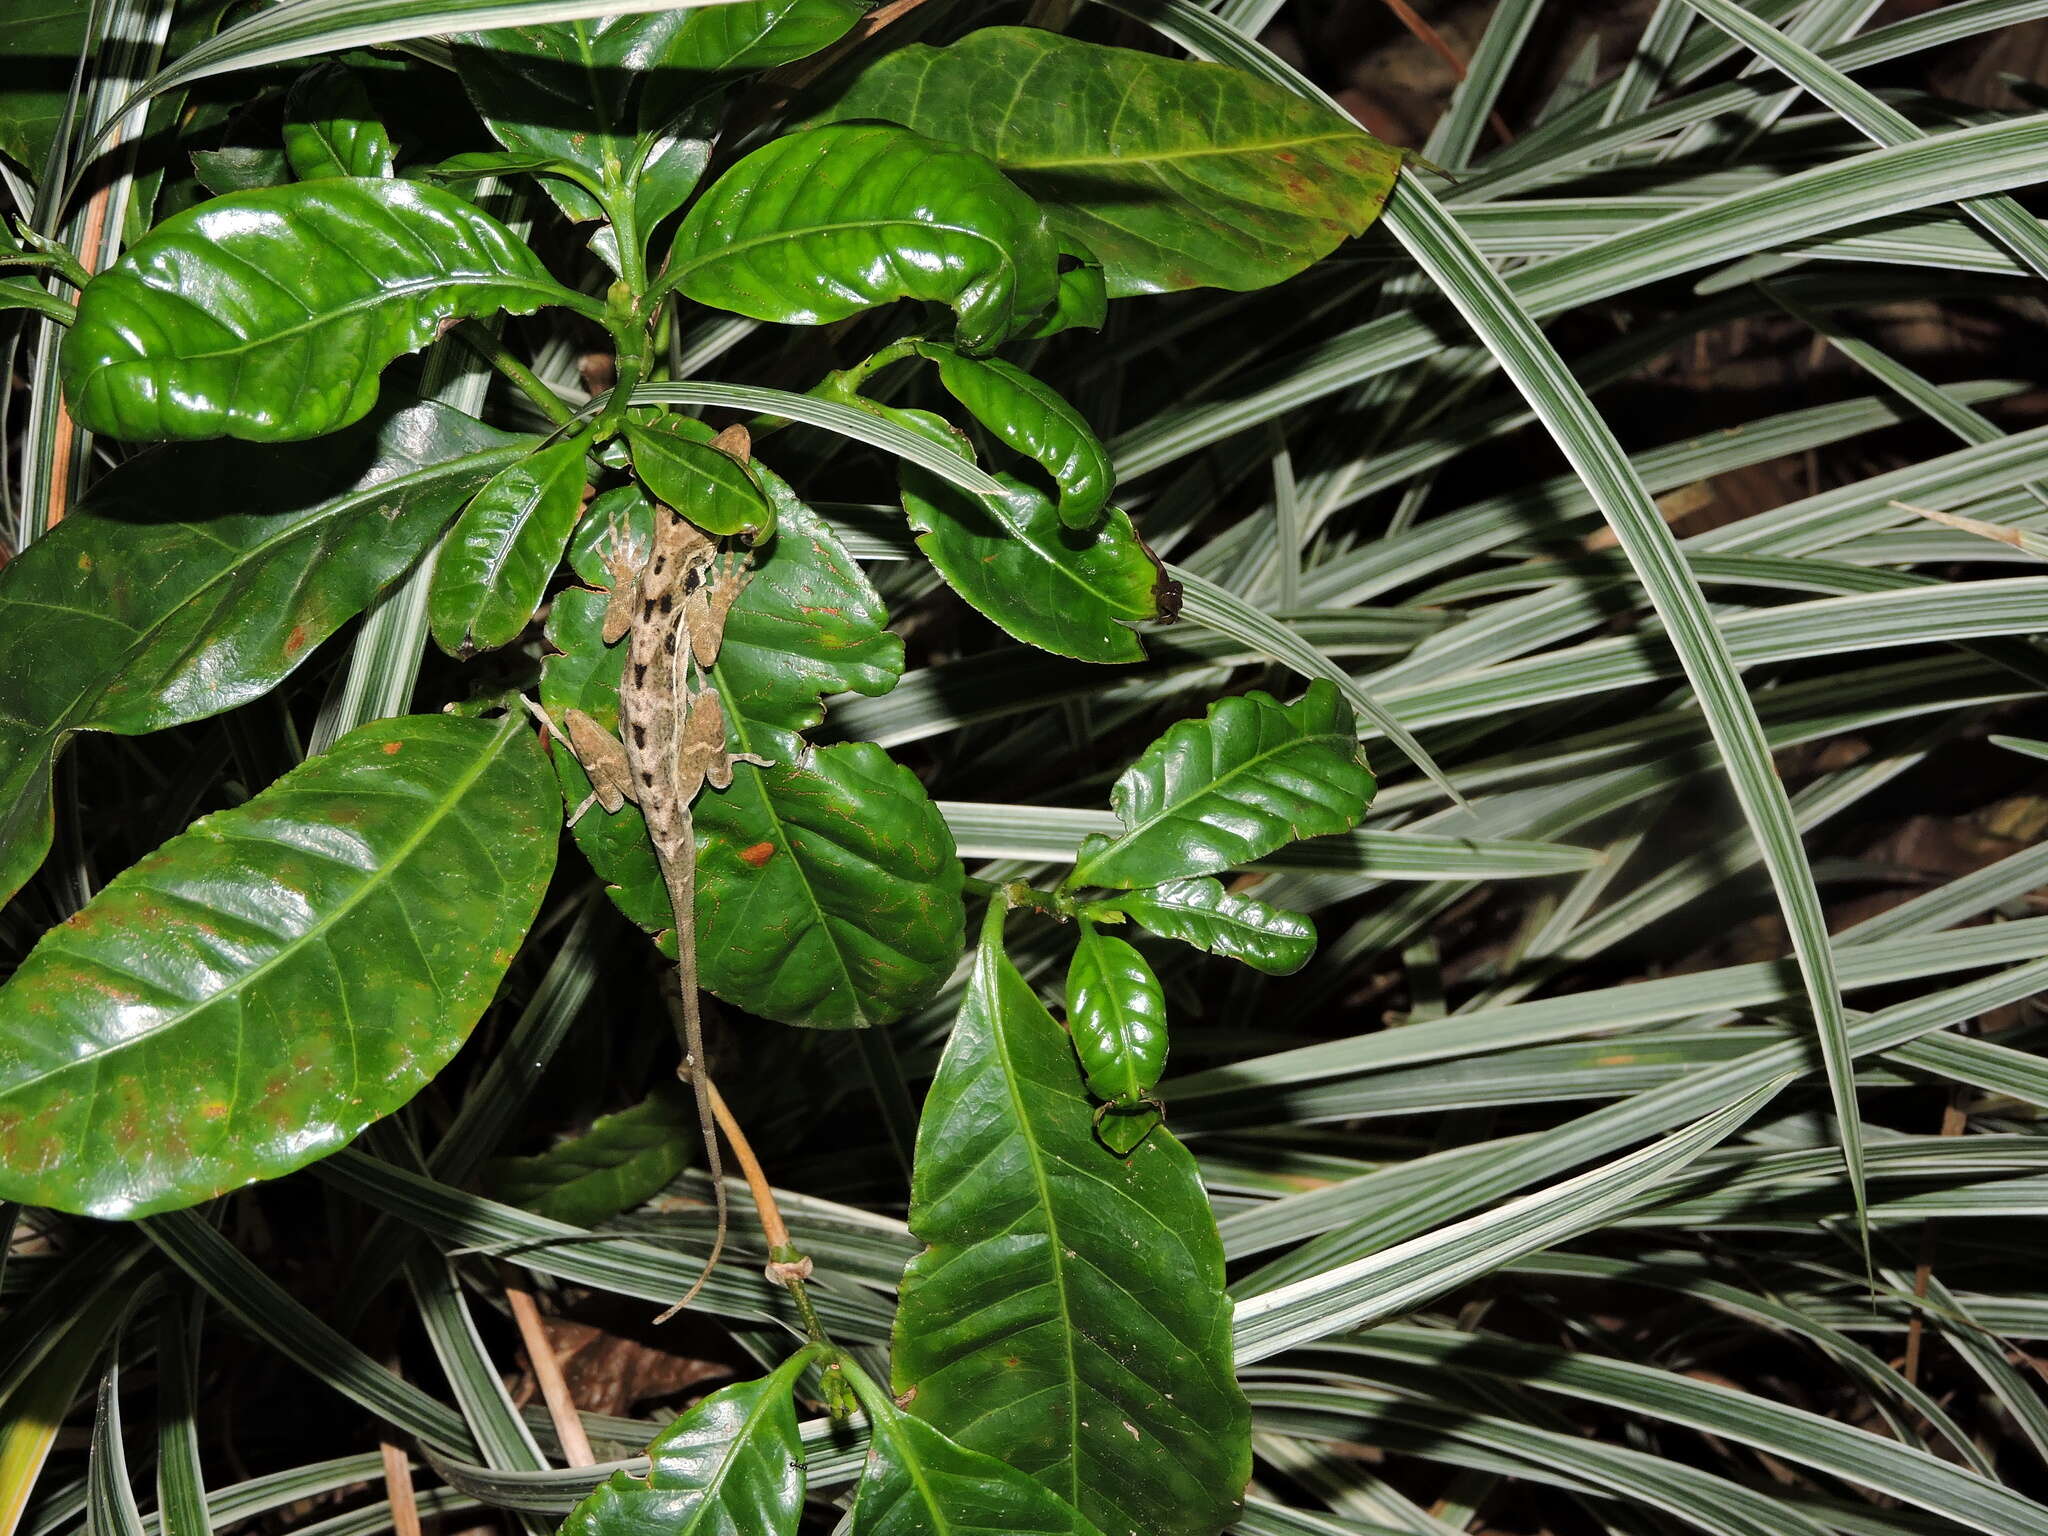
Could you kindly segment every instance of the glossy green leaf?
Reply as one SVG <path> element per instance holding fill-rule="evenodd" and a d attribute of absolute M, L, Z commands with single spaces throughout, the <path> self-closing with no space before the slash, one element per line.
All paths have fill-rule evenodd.
<path fill-rule="evenodd" d="M 1317 931 L 1311 918 L 1226 889 L 1221 882 L 1207 876 L 1170 882 L 1098 905 L 1122 912 L 1155 933 L 1182 941 L 1206 952 L 1223 955 L 1273 975 L 1288 975 L 1301 969 L 1314 954 Z"/>
<path fill-rule="evenodd" d="M 85 429 L 131 440 L 238 438 L 276 442 L 317 436 L 355 422 L 375 404 L 382 367 L 433 340 L 448 319 L 565 304 L 590 313 L 596 305 L 554 283 L 531 250 L 489 215 L 444 190 L 398 180 L 335 178 L 220 197 L 166 220 L 92 280 L 81 297 L 78 323 L 64 336 L 61 373 L 73 416 Z"/>
<path fill-rule="evenodd" d="M 1061 1031 L 1002 950 L 999 909 L 986 927 L 968 988 L 919 1124 L 910 1224 L 927 1248 L 905 1270 L 894 1340 L 895 1385 L 917 1417 L 1046 1484 L 1107 1531 L 1211 1536 L 1233 1518 L 1251 1466 L 1247 1408 L 1234 1380 L 1221 1244 L 1194 1161 L 1168 1131 L 1155 1131 L 1125 1159 L 1114 1156 L 1094 1139 L 1094 1112 Z"/>
<path fill-rule="evenodd" d="M 1352 713 L 1332 684 L 1318 679 L 1298 701 L 1287 706 L 1258 691 L 1216 702 L 1203 720 L 1176 723 L 1121 776 L 1112 790 L 1111 805 L 1126 830 L 1114 837 L 1096 835 L 1084 841 L 1070 884 L 1128 888 L 1163 884 L 1249 862 L 1301 838 L 1348 831 L 1363 817 L 1376 784 L 1356 741 Z"/>
<path fill-rule="evenodd" d="M 457 38 L 451 53 L 463 85 L 493 136 L 509 151 L 562 167 L 564 176 L 544 176 L 543 186 L 569 219 L 587 224 L 603 216 L 600 189 L 624 202 L 627 198 L 626 170 L 636 160 L 632 106 L 646 61 L 631 63 L 646 17 L 625 15 L 464 34 Z M 707 154 L 685 169 L 684 197 L 701 174 Z"/>
<path fill-rule="evenodd" d="M 747 533 L 751 543 L 774 527 L 769 503 L 745 467 L 721 450 L 711 446 L 712 430 L 693 418 L 665 415 L 650 422 L 629 422 L 627 429 L 635 470 L 652 493 L 706 531 L 722 537 Z"/>
<path fill-rule="evenodd" d="M 528 451 L 533 439 L 499 432 L 438 404 L 392 402 L 355 427 L 314 443 L 264 447 L 223 444 L 175 447 L 136 457 L 102 478 L 73 513 L 0 572 L 0 624 L 37 665 L 0 669 L 0 900 L 12 895 L 42 861 L 51 839 L 50 773 L 55 756 L 72 731 L 90 729 L 135 735 L 224 712 L 267 692 L 419 558 L 480 484 Z"/>
<path fill-rule="evenodd" d="M 952 971 L 963 946 L 962 874 L 950 832 L 915 775 L 871 743 L 842 743 L 814 751 L 798 765 L 738 769 L 730 790 L 708 793 L 697 803 L 699 967 L 707 989 L 739 1007 L 784 1022 L 827 1028 L 854 1028 L 887 1022 L 930 1000 Z"/>
<path fill-rule="evenodd" d="M 1077 945 L 1067 976 L 1068 1029 L 1091 1092 L 1105 1102 L 1095 1132 L 1111 1150 L 1126 1156 L 1160 1124 L 1162 1115 L 1150 1095 L 1163 1071 L 1168 1045 L 1164 991 L 1142 954 L 1124 940 L 1103 933 L 1085 916 L 1078 921 Z"/>
<path fill-rule="evenodd" d="M 704 172 L 727 88 L 747 75 L 807 57 L 841 39 L 866 12 L 855 0 L 745 0 L 701 9 L 660 11 L 637 19 L 642 39 L 632 56 L 648 58 L 652 67 L 636 105 L 637 146 L 636 215 L 643 233 L 684 204 Z"/>
<path fill-rule="evenodd" d="M 1106 451 L 1080 413 L 1053 389 L 1011 363 L 999 359 L 979 360 L 965 357 L 953 349 L 928 342 L 918 347 L 921 354 L 936 361 L 942 386 L 995 437 L 1020 454 L 1040 464 L 1058 488 L 1058 509 L 1062 523 L 1079 530 L 1095 527 L 1115 483 L 1115 471 Z"/>
<path fill-rule="evenodd" d="M 1111 297 L 1210 286 L 1239 290 L 1261 288 L 1295 274 L 1373 223 L 1393 186 L 1400 155 L 1319 104 L 1236 69 L 1081 42 L 1054 32 L 991 26 L 946 47 L 911 45 L 884 56 L 859 75 L 825 115 L 838 120 L 880 118 L 972 148 L 991 159 L 1042 204 L 1053 223 L 1103 262 Z"/>
<path fill-rule="evenodd" d="M 556 569 L 580 513 L 585 482 L 585 444 L 579 439 L 555 443 L 497 473 L 464 509 L 436 563 L 428 601 L 433 638 L 450 654 L 461 657 L 511 644 L 528 626 Z"/>
<path fill-rule="evenodd" d="M 222 195 L 266 187 L 288 185 L 293 179 L 290 163 L 282 149 L 248 146 L 228 146 L 216 151 L 193 151 L 190 156 L 196 177 L 208 191 Z"/>
<path fill-rule="evenodd" d="M 901 642 L 883 630 L 887 612 L 830 529 L 765 470 L 761 478 L 780 507 L 778 537 L 753 555 L 758 565 L 730 613 L 714 679 L 726 709 L 730 747 L 771 757 L 774 769 L 739 765 L 730 789 L 706 791 L 696 803 L 699 964 L 704 987 L 736 1006 L 788 1023 L 847 1028 L 886 1021 L 927 1000 L 949 974 L 962 946 L 961 872 L 950 834 L 916 777 L 867 743 L 834 746 L 803 756 L 799 733 L 822 717 L 820 695 L 848 689 L 884 693 L 901 668 Z M 546 663 L 541 694 L 550 711 L 581 708 L 612 729 L 624 651 L 601 645 L 602 594 L 573 588 L 555 599 L 547 634 L 561 652 Z M 594 808 L 576 822 L 575 838 L 625 913 L 672 947 L 667 899 L 639 811 L 630 805 L 611 815 Z M 586 576 L 601 575 L 606 522 L 632 531 L 649 512 L 630 493 L 599 503 L 572 556 Z M 588 784 L 565 752 L 556 755 L 566 794 L 580 803 Z"/>
<path fill-rule="evenodd" d="M 805 1486 L 803 1450 L 792 1396 L 798 1380 L 816 1353 L 807 1349 L 793 1356 L 765 1378 L 720 1388 L 677 1419 L 648 1446 L 649 1468 L 644 1478 L 619 1470 L 582 1501 L 560 1526 L 560 1536 L 794 1536 L 802 1510 Z"/>
<path fill-rule="evenodd" d="M 903 298 L 947 304 L 958 314 L 957 343 L 965 352 L 988 352 L 1052 305 L 1057 287 L 1058 248 L 1039 208 L 982 156 L 888 124 L 836 124 L 786 136 L 744 157 L 703 194 L 678 231 L 664 282 L 695 301 L 763 321 L 824 325 Z"/>
<path fill-rule="evenodd" d="M 108 884 L 86 908 L 42 939 L 0 993 L 0 1190 L 9 1198 L 104 1217 L 130 1217 L 184 1206 L 314 1161 L 408 1100 L 458 1049 L 493 994 L 539 904 L 555 863 L 557 800 L 530 728 L 521 720 L 484 721 L 439 715 L 369 723 L 242 805 L 205 818 Z"/>
<path fill-rule="evenodd" d="M 701 1137 L 693 1098 L 679 1081 L 662 1082 L 638 1105 L 597 1119 L 586 1132 L 561 1142 L 539 1155 L 499 1159 L 486 1165 L 485 1176 L 492 1197 L 551 1219 L 592 1228 L 658 1195 L 688 1165 Z"/>
<path fill-rule="evenodd" d="M 1077 258 L 1077 264 L 1060 273 L 1053 307 L 1035 324 L 1019 333 L 1020 339 L 1039 339 L 1051 337 L 1072 329 L 1100 330 L 1107 319 L 1108 294 L 1106 277 L 1101 263 L 1078 249 L 1072 239 L 1062 238 L 1061 242 L 1062 255 Z"/>
<path fill-rule="evenodd" d="M 854 1503 L 848 1536 L 927 1536 L 933 1534 L 1004 1532 L 1004 1536 L 1103 1536 L 1074 1506 L 1000 1461 L 957 1445 L 925 1422 L 876 1403 L 867 1408 L 873 1437 Z"/>
<path fill-rule="evenodd" d="M 872 1392 L 862 1397 L 873 1437 L 851 1514 L 848 1536 L 994 1536 L 1102 1536 L 1096 1527 L 1071 1505 L 999 1459 L 963 1447 L 920 1419 L 901 1412 L 881 1394 Z"/>
<path fill-rule="evenodd" d="M 955 591 L 1013 637 L 1056 654 L 1103 664 L 1144 660 L 1145 648 L 1127 625 L 1158 618 L 1174 587 L 1125 514 L 1112 507 L 1090 531 L 1066 526 L 1052 498 L 1013 476 L 996 475 L 1002 494 L 983 496 L 960 488 L 921 467 L 905 463 L 901 475 L 903 504 L 921 550 Z M 888 415 L 966 456 L 965 444 L 938 418 L 922 411 L 892 410 Z"/>
<path fill-rule="evenodd" d="M 383 123 L 376 117 L 360 77 L 345 65 L 329 60 L 313 67 L 296 81 L 287 96 L 283 133 L 284 149 L 292 174 L 301 181 L 337 177 L 384 178 L 393 174 L 394 150 Z"/>

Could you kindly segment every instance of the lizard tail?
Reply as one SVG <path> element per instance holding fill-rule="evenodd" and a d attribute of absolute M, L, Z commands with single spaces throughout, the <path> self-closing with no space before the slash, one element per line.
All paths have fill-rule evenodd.
<path fill-rule="evenodd" d="M 715 1239 L 700 1275 L 684 1296 L 654 1320 L 659 1325 L 688 1307 L 705 1286 L 720 1260 L 727 1236 L 728 1211 L 721 1156 L 711 1103 L 710 1081 L 703 1043 L 696 956 L 694 909 L 694 838 L 685 824 L 686 854 L 674 859 L 657 849 L 662 872 L 671 895 L 678 950 L 678 979 L 684 1071 L 688 1074 L 697 1107 L 708 1172 L 712 1182 L 716 1213 Z"/>

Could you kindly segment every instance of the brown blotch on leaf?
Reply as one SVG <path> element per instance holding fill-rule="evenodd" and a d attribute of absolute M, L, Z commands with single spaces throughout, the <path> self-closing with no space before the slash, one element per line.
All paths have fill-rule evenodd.
<path fill-rule="evenodd" d="M 766 865 L 775 854 L 775 846 L 770 842 L 763 841 L 741 851 L 738 856 L 743 862 L 757 869 Z"/>

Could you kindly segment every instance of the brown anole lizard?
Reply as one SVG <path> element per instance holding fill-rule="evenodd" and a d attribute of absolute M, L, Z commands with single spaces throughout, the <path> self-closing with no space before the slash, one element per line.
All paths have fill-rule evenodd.
<path fill-rule="evenodd" d="M 720 555 L 714 541 L 673 509 L 657 503 L 651 547 L 644 551 L 618 542 L 606 557 L 612 582 L 601 634 L 607 645 L 625 641 L 626 655 L 619 695 L 619 734 L 615 738 L 583 710 L 565 711 L 567 742 L 592 781 L 592 799 L 610 813 L 630 799 L 641 808 L 668 895 L 676 934 L 685 1073 L 692 1081 L 717 1209 L 717 1233 L 703 1272 L 685 1297 L 657 1320 L 664 1320 L 693 1300 L 721 1256 L 726 1233 L 727 1207 L 703 1046 L 695 929 L 695 847 L 691 805 L 705 784 L 720 790 L 731 785 L 735 761 L 769 766 L 765 758 L 727 753 L 723 703 L 709 680 L 729 611 L 749 577 L 744 555 Z M 746 464 L 751 446 L 745 428 L 735 426 L 720 434 L 711 445 Z"/>

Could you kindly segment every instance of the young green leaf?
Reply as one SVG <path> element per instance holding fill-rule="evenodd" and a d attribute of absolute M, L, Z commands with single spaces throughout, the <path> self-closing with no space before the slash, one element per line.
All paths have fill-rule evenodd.
<path fill-rule="evenodd" d="M 917 350 L 937 363 L 942 386 L 988 430 L 1016 452 L 1039 463 L 1057 486 L 1060 520 L 1069 527 L 1086 530 L 1095 526 L 1114 486 L 1115 472 L 1109 456 L 1081 414 L 1055 391 L 1020 368 L 999 359 L 973 360 L 941 344 L 923 343 Z"/>
<path fill-rule="evenodd" d="M 1018 333 L 1020 339 L 1044 339 L 1075 329 L 1100 330 L 1107 319 L 1108 291 L 1103 266 L 1069 237 L 1061 236 L 1059 242 L 1062 256 L 1075 259 L 1077 264 L 1060 273 L 1054 305 L 1036 323 Z"/>
<path fill-rule="evenodd" d="M 1091 1092 L 1103 1101 L 1106 1112 L 1097 1123 L 1097 1133 L 1111 1150 L 1126 1156 L 1162 1121 L 1157 1103 L 1150 1097 L 1162 1073 L 1168 1045 L 1163 988 L 1140 952 L 1123 940 L 1103 933 L 1085 916 L 1078 921 L 1078 942 L 1067 976 L 1068 1028 Z"/>
<path fill-rule="evenodd" d="M 72 731 L 91 729 L 136 735 L 224 712 L 266 693 L 419 558 L 481 483 L 528 452 L 534 439 L 499 432 L 439 404 L 392 402 L 352 429 L 312 443 L 256 448 L 232 444 L 182 446 L 137 457 L 103 477 L 73 513 L 0 572 L 0 625 L 37 658 L 36 666 L 0 669 L 0 901 L 11 896 L 42 860 L 51 842 L 51 763 Z"/>
<path fill-rule="evenodd" d="M 853 0 L 748 0 L 465 34 L 453 49 L 458 72 L 491 133 L 507 148 L 581 173 L 574 179 L 550 177 L 542 184 L 572 221 L 600 218 L 603 207 L 590 188 L 602 188 L 613 205 L 629 204 L 641 240 L 685 202 L 704 173 L 727 88 L 748 74 L 807 56 L 839 39 L 864 12 Z"/>
<path fill-rule="evenodd" d="M 108 884 L 78 915 L 45 935 L 0 993 L 0 1191 L 5 1197 L 112 1219 L 174 1209 L 311 1162 L 405 1102 L 455 1054 L 491 997 L 536 911 L 554 866 L 558 822 L 545 764 L 525 723 L 435 715 L 371 722 L 240 806 L 205 818 Z"/>
<path fill-rule="evenodd" d="M 61 353 L 62 378 L 73 415 L 85 429 L 128 440 L 195 439 L 231 436 L 258 442 L 317 437 L 360 419 L 376 403 L 381 369 L 397 357 L 428 345 L 448 319 L 564 305 L 595 314 L 597 305 L 553 282 L 532 251 L 493 218 L 446 191 L 397 179 L 336 178 L 238 193 L 210 201 L 164 221 L 88 284 Z"/>
<path fill-rule="evenodd" d="M 1003 951 L 998 908 L 986 927 L 956 1024 L 925 1103 L 917 1138 L 910 1227 L 928 1246 L 905 1271 L 894 1338 L 895 1385 L 916 1417 L 1041 1481 L 1107 1531 L 1210 1536 L 1233 1518 L 1249 1472 L 1248 1412 L 1233 1373 L 1221 1245 L 1194 1160 L 1166 1130 L 1155 1131 L 1125 1159 L 1109 1156 L 1094 1138 L 1094 1114 L 1061 1031 Z"/>
<path fill-rule="evenodd" d="M 1296 703 L 1284 706 L 1260 691 L 1216 702 L 1202 721 L 1181 721 L 1151 746 L 1114 785 L 1110 803 L 1126 830 L 1114 837 L 1095 835 L 1084 840 L 1069 885 L 1127 888 L 1160 885 L 1250 862 L 1302 838 L 1347 831 L 1362 818 L 1376 784 L 1357 743 L 1352 713 L 1333 685 L 1319 678 Z"/>
<path fill-rule="evenodd" d="M 338 177 L 384 178 L 393 175 L 394 151 L 384 125 L 377 119 L 359 75 L 345 65 L 331 60 L 316 65 L 297 79 L 287 97 L 283 136 L 285 153 L 292 173 L 300 181 Z"/>
<path fill-rule="evenodd" d="M 1070 1503 L 1004 1461 L 960 1445 L 922 1419 L 905 1413 L 851 1359 L 840 1364 L 859 1396 L 871 1431 L 869 1452 L 852 1510 L 849 1536 L 937 1536 L 937 1532 L 966 1536 L 1000 1532 L 1008 1536 L 1103 1536 L 1096 1526 Z"/>
<path fill-rule="evenodd" d="M 584 442 L 573 440 L 556 443 L 499 472 L 463 510 L 435 567 L 428 602 L 433 637 L 449 654 L 461 657 L 511 644 L 528 625 L 540 603 L 581 510 L 585 476 Z"/>
<path fill-rule="evenodd" d="M 956 343 L 970 354 L 988 352 L 1052 305 L 1056 294 L 1058 251 L 1043 213 L 984 157 L 889 124 L 836 124 L 779 138 L 741 160 L 704 193 L 678 230 L 664 283 L 698 302 L 765 321 L 824 325 L 905 298 L 947 304 L 958 314 Z"/>
<path fill-rule="evenodd" d="M 1077 41 L 1052 31 L 990 26 L 945 47 L 910 45 L 885 55 L 858 76 L 823 116 L 830 120 L 883 119 L 978 150 L 1040 201 L 1057 228 L 1101 259 L 1111 297 L 1202 287 L 1253 290 L 1292 276 L 1374 222 L 1396 179 L 1400 154 L 1314 102 L 1237 69 Z"/>
<path fill-rule="evenodd" d="M 1273 975 L 1289 975 L 1301 969 L 1313 955 L 1318 936 L 1311 918 L 1228 890 L 1210 876 L 1174 881 L 1089 906 L 1124 913 L 1156 934 L 1177 939 L 1206 952 L 1223 955 Z"/>
<path fill-rule="evenodd" d="M 484 1166 L 485 1179 L 492 1197 L 554 1220 L 591 1228 L 643 1203 L 667 1187 L 687 1165 L 700 1140 L 693 1098 L 679 1081 L 662 1081 L 641 1103 L 594 1121 L 588 1130 L 537 1155 L 494 1160 Z"/>
<path fill-rule="evenodd" d="M 706 531 L 719 536 L 747 534 L 750 542 L 759 542 L 774 526 L 772 511 L 760 487 L 738 460 L 712 445 L 713 430 L 693 418 L 665 414 L 652 421 L 627 423 L 635 470 L 652 493 Z"/>
<path fill-rule="evenodd" d="M 794 1386 L 817 1352 L 805 1348 L 764 1378 L 720 1388 L 674 1421 L 648 1447 L 649 1469 L 644 1479 L 619 1470 L 580 1502 L 559 1528 L 562 1536 L 794 1536 L 802 1510 L 805 1485 L 803 1453 L 793 1401 Z"/>
<path fill-rule="evenodd" d="M 1111 508 L 1091 532 L 1065 526 L 1052 499 L 1013 476 L 997 475 L 1001 495 L 975 495 L 918 466 L 904 463 L 901 478 L 903 504 L 922 551 L 954 590 L 1009 634 L 1039 648 L 1084 661 L 1112 663 L 1144 660 L 1144 647 L 1127 625 L 1159 617 L 1173 586 L 1124 513 Z M 886 414 L 966 457 L 969 451 L 958 434 L 939 418 L 923 411 L 889 409 Z"/>

